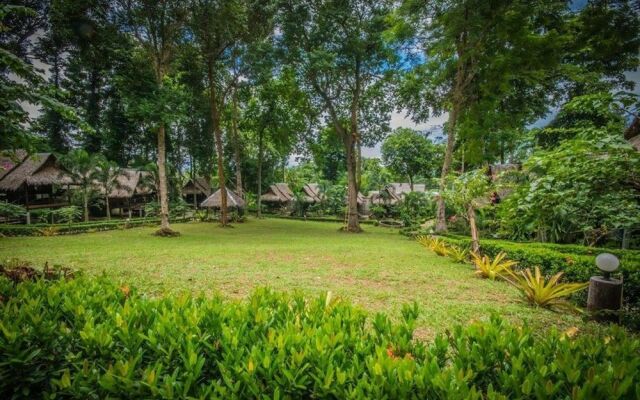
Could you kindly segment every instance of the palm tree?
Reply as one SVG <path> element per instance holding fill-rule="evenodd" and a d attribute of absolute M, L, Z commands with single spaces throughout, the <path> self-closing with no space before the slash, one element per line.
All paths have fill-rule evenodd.
<path fill-rule="evenodd" d="M 121 183 L 119 182 L 118 177 L 122 174 L 122 170 L 117 163 L 110 161 L 103 157 L 101 157 L 96 164 L 95 179 L 100 185 L 103 190 L 104 188 L 104 198 L 105 202 L 107 219 L 110 221 L 111 217 L 109 200 L 109 196 L 113 190 L 116 190 L 122 187 Z"/>
<path fill-rule="evenodd" d="M 67 155 L 60 157 L 60 162 L 66 169 L 80 193 L 82 197 L 84 216 L 84 221 L 88 223 L 89 217 L 88 205 L 91 194 L 94 190 L 94 185 L 96 170 L 97 158 L 91 155 L 82 149 L 76 149 L 71 151 Z"/>

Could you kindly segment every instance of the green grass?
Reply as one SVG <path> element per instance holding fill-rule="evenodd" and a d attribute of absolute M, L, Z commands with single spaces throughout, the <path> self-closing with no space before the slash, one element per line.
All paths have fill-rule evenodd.
<path fill-rule="evenodd" d="M 471 266 L 458 264 L 438 256 L 392 230 L 367 226 L 364 234 L 349 234 L 338 231 L 339 224 L 323 222 L 306 222 L 277 219 L 249 220 L 226 230 L 211 223 L 176 224 L 172 226 L 183 234 L 176 238 L 162 238 L 151 235 L 155 228 L 139 228 L 71 236 L 0 238 L 0 259 L 19 258 L 42 265 L 47 261 L 51 264 L 59 264 L 91 274 L 105 273 L 152 295 L 181 291 L 212 293 L 217 291 L 231 298 L 241 298 L 258 286 L 268 286 L 280 290 L 302 290 L 310 295 L 329 290 L 371 311 L 386 311 L 397 317 L 402 303 L 418 301 L 421 311 L 417 336 L 428 338 L 456 324 L 488 318 L 493 311 L 517 323 L 525 321 L 535 327 L 555 326 L 562 330 L 575 325 L 590 332 L 598 327 L 594 324 L 584 324 L 579 317 L 532 308 L 522 303 L 516 290 L 505 283 L 474 278 Z"/>

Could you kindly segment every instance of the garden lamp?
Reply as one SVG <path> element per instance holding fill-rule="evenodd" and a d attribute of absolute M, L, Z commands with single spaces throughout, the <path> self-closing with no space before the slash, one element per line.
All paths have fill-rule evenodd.
<path fill-rule="evenodd" d="M 604 276 L 592 276 L 589 283 L 589 287 L 587 305 L 588 310 L 592 313 L 592 318 L 599 321 L 619 322 L 620 318 L 618 311 L 622 306 L 622 294 L 623 284 L 622 279 L 611 278 L 611 273 L 617 270 L 620 264 L 619 260 L 615 255 L 608 253 L 600 253 L 595 260 L 596 265 L 602 272 Z"/>
<path fill-rule="evenodd" d="M 618 269 L 620 263 L 618 258 L 614 255 L 609 253 L 602 253 L 597 256 L 595 261 L 597 266 L 603 273 L 603 277 L 608 280 L 610 279 L 611 273 Z"/>

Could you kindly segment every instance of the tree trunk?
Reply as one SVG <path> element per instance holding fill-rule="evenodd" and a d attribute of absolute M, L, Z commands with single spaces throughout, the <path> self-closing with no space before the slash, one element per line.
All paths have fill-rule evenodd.
<path fill-rule="evenodd" d="M 107 220 L 111 221 L 111 214 L 110 210 L 109 199 L 108 194 L 106 197 L 105 195 L 105 200 L 106 210 Z"/>
<path fill-rule="evenodd" d="M 349 232 L 361 232 L 358 213 L 357 196 L 358 192 L 356 171 L 357 167 L 356 153 L 354 136 L 349 133 L 344 138 L 344 142 L 346 150 L 346 158 L 347 170 L 348 184 L 347 225 L 346 230 Z"/>
<path fill-rule="evenodd" d="M 228 222 L 227 197 L 227 193 L 225 183 L 222 140 L 222 132 L 220 122 L 220 114 L 218 109 L 216 88 L 213 78 L 213 71 L 212 60 L 208 60 L 208 77 L 210 89 L 210 110 L 217 156 L 217 169 L 221 195 L 221 220 L 220 222 L 222 226 L 227 226 Z"/>
<path fill-rule="evenodd" d="M 262 218 L 261 211 L 261 202 L 262 180 L 262 172 L 263 150 L 263 134 L 262 129 L 259 129 L 258 136 L 258 149 L 257 172 L 257 182 L 258 180 L 257 188 L 257 218 Z"/>
<path fill-rule="evenodd" d="M 472 241 L 472 251 L 478 254 L 479 250 L 479 236 L 476 224 L 475 209 L 470 204 L 467 211 Z"/>
<path fill-rule="evenodd" d="M 414 190 L 414 186 L 413 179 L 412 175 L 408 175 L 408 177 L 410 185 L 410 191 L 413 192 Z"/>
<path fill-rule="evenodd" d="M 88 222 L 89 221 L 88 202 L 88 194 L 85 189 L 83 196 L 83 206 L 84 218 L 84 222 Z"/>
<path fill-rule="evenodd" d="M 357 143 L 357 162 L 356 166 L 357 170 L 356 171 L 357 185 L 358 189 L 361 188 L 362 180 L 362 163 L 363 165 L 362 156 L 361 140 L 358 137 Z"/>
<path fill-rule="evenodd" d="M 159 181 L 158 186 L 158 193 L 160 205 L 161 229 L 162 232 L 171 233 L 169 218 L 168 193 L 166 171 L 166 152 L 165 127 L 164 123 L 160 123 L 157 134 L 158 150 L 157 160 L 158 172 L 158 177 Z"/>
<path fill-rule="evenodd" d="M 451 166 L 455 141 L 455 132 L 457 116 L 457 105 L 454 106 L 449 115 L 449 120 L 447 128 L 447 144 L 442 169 L 439 190 L 439 194 L 437 202 L 436 228 L 436 232 L 444 232 L 447 230 L 445 210 L 445 203 L 443 195 L 446 187 L 446 180 L 450 170 Z"/>
<path fill-rule="evenodd" d="M 244 198 L 243 192 L 242 179 L 241 163 L 240 150 L 240 142 L 238 128 L 237 124 L 238 118 L 238 113 L 237 94 L 235 86 L 233 92 L 233 98 L 232 123 L 232 127 L 234 154 L 235 173 L 236 183 L 236 194 L 242 198 Z"/>

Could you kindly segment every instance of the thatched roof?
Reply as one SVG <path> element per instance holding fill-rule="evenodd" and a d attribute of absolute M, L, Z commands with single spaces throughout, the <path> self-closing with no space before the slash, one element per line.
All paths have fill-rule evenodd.
<path fill-rule="evenodd" d="M 401 195 L 395 192 L 395 191 L 392 187 L 388 186 L 379 191 L 370 191 L 368 199 L 373 204 L 387 204 L 394 205 L 398 203 L 402 200 Z"/>
<path fill-rule="evenodd" d="M 0 180 L 0 190 L 5 191 L 16 191 L 20 189 L 25 185 L 35 187 L 56 184 L 60 185 L 73 184 L 72 180 L 65 170 L 59 164 L 56 157 L 51 153 L 39 153 L 28 156 L 22 163 L 15 167 Z"/>
<path fill-rule="evenodd" d="M 8 152 L 4 152 L 0 153 L 0 180 L 18 165 L 25 160 L 28 154 L 25 150 L 20 150 Z"/>
<path fill-rule="evenodd" d="M 290 202 L 294 200 L 294 195 L 293 193 L 286 183 L 277 183 L 270 186 L 266 193 L 261 196 L 261 200 L 265 202 L 286 203 Z"/>
<path fill-rule="evenodd" d="M 143 183 L 144 177 L 151 174 L 147 171 L 141 171 L 133 169 L 125 169 L 127 168 L 121 170 L 121 172 L 117 179 L 118 184 L 116 186 L 110 193 L 109 198 L 115 198 L 124 199 L 133 197 L 135 195 L 143 195 L 153 193 L 153 190 Z"/>
<path fill-rule="evenodd" d="M 212 189 L 208 179 L 201 177 L 197 177 L 189 180 L 183 187 L 182 191 L 183 195 L 203 194 L 207 196 L 211 195 Z"/>
<path fill-rule="evenodd" d="M 395 191 L 393 192 L 402 196 L 408 193 L 413 192 L 426 192 L 426 184 L 414 184 L 412 191 L 410 183 L 390 183 L 388 186 L 389 189 Z"/>
<path fill-rule="evenodd" d="M 303 190 L 307 198 L 308 197 L 309 198 L 309 202 L 316 203 L 321 202 L 324 196 L 324 195 L 320 190 L 320 186 L 316 183 L 308 183 L 303 186 Z"/>
<path fill-rule="evenodd" d="M 221 208 L 221 203 L 222 197 L 220 188 L 218 189 L 200 204 L 200 207 L 207 208 Z M 246 202 L 240 197 L 233 191 L 226 187 L 227 201 L 227 208 L 245 208 Z"/>

